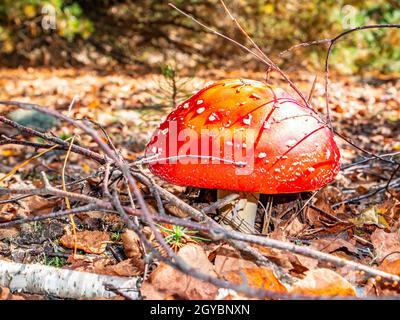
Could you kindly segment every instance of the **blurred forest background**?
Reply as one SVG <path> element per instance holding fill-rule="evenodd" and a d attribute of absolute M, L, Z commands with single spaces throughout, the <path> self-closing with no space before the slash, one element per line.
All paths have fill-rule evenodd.
<path fill-rule="evenodd" d="M 138 0 L 1 0 L 0 5 L 0 61 L 3 66 L 11 67 L 22 66 L 94 66 L 99 69 L 121 66 L 126 70 L 134 69 L 139 67 L 152 70 L 177 59 L 184 68 L 198 68 L 235 67 L 240 59 L 240 67 L 259 70 L 264 67 L 239 49 L 209 33 L 168 6 L 168 1 Z M 290 67 L 305 68 L 322 68 L 326 49 L 322 46 L 299 49 L 283 56 L 278 55 L 284 50 L 298 43 L 330 37 L 350 28 L 367 24 L 400 23 L 400 2 L 396 0 L 334 1 L 316 0 L 303 1 L 299 0 L 235 0 L 228 3 L 254 40 L 269 54 L 290 71 Z M 400 73 L 400 34 L 397 29 L 381 29 L 354 33 L 339 43 L 333 53 L 331 62 L 333 68 L 343 74 L 364 74 L 373 70 L 380 73 Z M 174 4 L 210 25 L 244 43 L 243 38 L 235 28 L 217 0 L 173 0 Z"/>

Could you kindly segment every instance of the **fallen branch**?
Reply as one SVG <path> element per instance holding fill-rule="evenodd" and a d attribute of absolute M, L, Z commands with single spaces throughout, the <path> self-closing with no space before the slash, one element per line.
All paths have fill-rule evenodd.
<path fill-rule="evenodd" d="M 329 93 L 328 89 L 329 83 L 329 60 L 332 49 L 336 42 L 347 35 L 354 32 L 363 30 L 374 29 L 391 28 L 395 28 L 400 29 L 400 24 L 378 24 L 372 25 L 361 26 L 347 30 L 332 38 L 323 39 L 314 41 L 301 43 L 293 46 L 285 51 L 281 52 L 281 56 L 282 55 L 301 47 L 305 47 L 322 44 L 329 43 L 325 60 L 325 99 L 327 116 L 329 123 L 330 128 L 331 128 L 333 132 L 333 128 L 330 116 L 329 99 Z"/>
<path fill-rule="evenodd" d="M 235 40 L 229 37 L 206 25 L 197 19 L 183 11 L 171 3 L 169 3 L 170 6 L 183 15 L 199 25 L 208 31 L 225 39 L 233 43 L 254 56 L 260 61 L 264 63 L 268 67 L 278 72 L 282 77 L 297 94 L 307 107 L 311 108 L 309 105 L 307 100 L 302 93 L 297 87 L 281 69 L 264 53 L 262 51 L 241 26 L 238 22 L 233 16 L 223 1 L 221 1 L 224 8 L 229 15 L 232 20 L 237 26 L 239 30 L 240 30 L 256 49 L 257 53 Z"/>
<path fill-rule="evenodd" d="M 138 299 L 139 296 L 138 291 L 131 288 L 137 288 L 137 278 L 132 278 L 97 274 L 57 268 L 36 264 L 23 264 L 4 261 L 0 261 L 0 286 L 8 287 L 12 292 L 23 292 L 40 294 L 72 299 L 91 298 L 111 298 L 115 296 L 115 292 L 105 289 L 108 284 L 122 292 L 131 299 Z"/>
<path fill-rule="evenodd" d="M 367 274 L 374 277 L 381 277 L 388 280 L 400 282 L 400 277 L 366 266 L 362 264 L 341 258 L 309 248 L 289 243 L 260 236 L 249 235 L 234 231 L 228 231 L 223 228 L 213 220 L 205 215 L 200 211 L 187 204 L 168 191 L 157 185 L 155 186 L 162 197 L 186 212 L 196 220 L 203 223 L 197 223 L 172 217 L 155 215 L 152 217 L 155 221 L 164 222 L 190 227 L 206 233 L 214 240 L 230 239 L 232 244 L 243 252 L 252 255 L 260 265 L 264 265 L 273 268 L 277 274 L 288 282 L 292 280 L 287 277 L 285 272 L 283 272 L 273 264 L 254 248 L 247 246 L 246 242 L 253 243 L 272 248 L 287 251 L 323 261 L 331 263 L 338 267 L 346 266 L 356 270 L 363 271 Z M 109 202 L 91 197 L 82 195 L 78 196 L 74 193 L 64 192 L 48 186 L 48 182 L 45 182 L 46 189 L 36 189 L 38 194 L 53 194 L 62 197 L 68 196 L 72 199 L 78 199 L 84 202 L 90 203 L 104 209 L 113 210 L 113 206 Z M 19 220 L 0 224 L 0 228 L 17 224 L 24 223 Z M 122 208 L 132 215 L 140 215 L 142 214 L 127 207 Z M 143 184 L 151 184 L 140 174 L 135 174 Z M 73 213 L 72 210 L 60 212 L 57 216 L 64 216 Z M 39 216 L 34 218 L 35 221 L 41 220 L 55 216 L 48 215 L 41 217 Z M 18 190 L 2 189 L 6 193 L 18 194 Z M 83 210 L 87 210 L 87 206 L 82 208 L 77 208 L 77 211 Z M 27 190 L 20 190 L 23 194 Z"/>
<path fill-rule="evenodd" d="M 32 108 L 38 111 L 49 114 L 74 125 L 89 135 L 95 140 L 106 156 L 99 155 L 107 162 L 105 168 L 100 168 L 104 171 L 103 186 L 103 192 L 109 199 L 103 199 L 73 192 L 67 192 L 51 186 L 45 174 L 41 173 L 45 187 L 40 189 L 35 188 L 17 189 L 0 188 L 0 194 L 29 195 L 50 195 L 62 198 L 67 197 L 77 202 L 91 205 L 98 210 L 109 212 L 118 212 L 127 224 L 129 228 L 136 231 L 143 243 L 147 241 L 141 232 L 139 227 L 126 218 L 126 214 L 140 218 L 142 222 L 150 225 L 154 233 L 155 227 L 153 221 L 169 223 L 189 227 L 203 232 L 208 235 L 214 240 L 225 240 L 245 254 L 252 256 L 258 265 L 264 265 L 273 269 L 279 278 L 290 283 L 291 277 L 283 270 L 271 262 L 255 248 L 247 243 L 252 243 L 295 253 L 330 263 L 336 266 L 346 266 L 356 270 L 362 271 L 371 276 L 384 278 L 393 281 L 400 281 L 400 277 L 351 261 L 339 258 L 316 250 L 286 242 L 270 239 L 265 237 L 245 234 L 239 232 L 226 230 L 204 213 L 194 208 L 158 185 L 139 168 L 134 165 L 129 165 L 106 143 L 99 136 L 96 131 L 82 123 L 76 121 L 53 110 L 43 108 L 39 106 L 15 102 L 10 103 L 25 108 Z M 160 197 L 189 214 L 197 222 L 165 215 L 150 213 L 142 194 L 137 188 L 136 180 L 147 186 L 153 194 L 156 192 Z M 216 279 L 206 278 L 203 274 L 194 272 L 192 268 L 181 261 L 169 250 L 169 257 L 157 257 L 185 273 L 201 280 L 208 281 L 218 286 L 235 289 L 248 294 L 260 297 L 271 297 L 278 298 L 278 296 L 264 290 L 254 290 L 245 286 L 239 286 Z M 119 192 L 114 184 L 115 195 L 111 196 L 108 187 L 111 165 L 114 174 L 125 178 L 126 186 L 133 191 L 138 207 L 132 202 L 134 198 L 130 197 L 131 207 L 120 205 Z M 54 213 L 52 218 L 68 215 L 90 209 L 87 205 L 73 209 Z M 29 218 L 8 222 L 18 224 L 31 221 Z M 165 241 L 157 236 L 159 242 L 165 247 Z M 156 249 L 150 245 L 146 247 L 153 253 Z M 47 218 L 50 216 L 36 217 L 35 221 Z M 3 223 L 0 227 L 11 226 L 7 223 Z M 6 104 L 11 102 L 0 102 Z"/>
<path fill-rule="evenodd" d="M 31 136 L 35 136 L 51 142 L 59 146 L 58 149 L 68 150 L 69 146 L 69 143 L 55 136 L 40 132 L 36 130 L 26 127 L 15 122 L 5 117 L 0 115 L 0 122 L 5 124 L 16 129 L 20 132 L 25 133 Z M 72 148 L 72 152 L 80 154 L 92 159 L 96 161 L 101 164 L 105 164 L 106 160 L 103 156 L 97 153 L 86 148 L 75 145 Z M 16 102 L 10 101 L 0 101 L 0 104 L 5 105 L 14 105 L 22 108 L 24 104 L 26 109 L 32 109 L 30 104 Z M 46 145 L 27 143 L 34 147 L 40 147 L 38 148 L 46 147 Z M 12 143 L 6 139 L 2 144 Z M 27 144 L 26 142 L 19 144 Z"/>

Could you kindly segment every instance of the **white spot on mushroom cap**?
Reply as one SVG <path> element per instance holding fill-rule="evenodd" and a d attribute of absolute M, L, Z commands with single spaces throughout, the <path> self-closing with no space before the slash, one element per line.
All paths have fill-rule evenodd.
<path fill-rule="evenodd" d="M 252 115 L 250 114 L 245 118 L 243 118 L 243 123 L 247 125 L 250 125 L 252 119 Z"/>
<path fill-rule="evenodd" d="M 232 122 L 233 121 L 229 120 L 225 123 L 224 127 L 229 127 L 231 124 Z"/>
<path fill-rule="evenodd" d="M 196 111 L 199 115 L 200 114 L 205 111 L 205 108 L 203 107 L 198 108 Z"/>
<path fill-rule="evenodd" d="M 258 158 L 260 158 L 261 159 L 266 157 L 268 155 L 264 152 L 262 152 L 258 154 Z"/>
<path fill-rule="evenodd" d="M 289 139 L 286 143 L 287 147 L 292 147 L 298 142 L 296 140 L 292 139 L 290 141 Z"/>
<path fill-rule="evenodd" d="M 264 129 L 270 129 L 271 127 L 271 126 L 267 121 L 263 123 L 265 124 L 263 125 Z"/>
<path fill-rule="evenodd" d="M 208 120 L 211 121 L 215 121 L 217 118 L 215 114 L 213 113 L 209 116 Z"/>
<path fill-rule="evenodd" d="M 197 105 L 199 105 L 203 103 L 205 101 L 201 100 L 199 100 L 195 103 L 197 103 Z"/>
<path fill-rule="evenodd" d="M 308 170 L 310 172 L 314 172 L 315 170 L 315 168 L 311 167 L 309 167 Z"/>
<path fill-rule="evenodd" d="M 327 161 L 329 159 L 331 155 L 331 152 L 328 148 L 327 150 L 326 157 Z"/>
<path fill-rule="evenodd" d="M 261 97 L 255 93 L 252 93 L 250 96 L 250 98 L 259 99 L 261 99 Z"/>
<path fill-rule="evenodd" d="M 185 107 L 185 109 L 189 108 L 189 103 L 185 103 L 183 106 L 184 109 Z"/>

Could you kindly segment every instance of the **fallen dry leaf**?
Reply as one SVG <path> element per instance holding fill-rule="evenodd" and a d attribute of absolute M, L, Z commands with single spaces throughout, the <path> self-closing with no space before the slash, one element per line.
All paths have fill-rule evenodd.
<path fill-rule="evenodd" d="M 100 273 L 111 275 L 124 276 L 137 276 L 141 275 L 144 271 L 144 263 L 142 259 L 134 258 L 130 258 L 118 263 L 118 264 L 113 265 L 109 265 L 105 267 L 104 272 L 100 271 Z"/>
<path fill-rule="evenodd" d="M 10 298 L 12 295 L 9 289 L 5 287 L 0 287 L 0 300 L 10 300 Z"/>
<path fill-rule="evenodd" d="M 394 260 L 385 259 L 379 267 L 381 270 L 391 274 L 400 275 L 400 259 Z"/>
<path fill-rule="evenodd" d="M 135 258 L 142 257 L 143 253 L 141 243 L 139 238 L 133 230 L 126 229 L 126 231 L 122 234 L 121 238 L 123 243 L 125 255 L 129 258 Z M 142 233 L 146 238 L 153 246 L 156 249 L 163 255 L 166 256 L 167 254 L 164 249 L 158 242 L 155 238 L 154 234 L 150 227 L 146 226 L 141 229 Z"/>
<path fill-rule="evenodd" d="M 400 212 L 400 193 L 398 197 L 397 195 L 398 200 L 394 194 L 393 198 L 386 199 L 383 203 L 378 205 L 378 210 L 387 217 L 392 222 L 394 222 L 395 226 L 392 226 L 392 230 L 397 230 L 398 228 Z"/>
<path fill-rule="evenodd" d="M 94 211 L 88 211 L 90 212 L 81 213 L 76 216 L 81 220 L 81 221 L 83 224 L 89 226 L 89 229 L 96 229 L 96 226 L 98 229 L 98 227 L 103 220 L 106 215 L 104 212 Z"/>
<path fill-rule="evenodd" d="M 35 195 L 30 197 L 29 197 L 21 201 L 22 206 L 26 209 L 29 214 L 35 216 L 43 215 L 51 213 L 56 205 L 59 201 L 57 200 L 49 200 Z"/>
<path fill-rule="evenodd" d="M 215 299 L 216 300 L 248 300 L 250 299 L 246 297 L 242 295 L 231 289 L 219 288 L 218 293 Z"/>
<path fill-rule="evenodd" d="M 300 222 L 298 218 L 292 219 L 294 220 L 289 219 L 287 225 L 286 223 L 283 227 L 287 236 L 295 237 L 299 235 L 306 227 L 308 226 Z"/>
<path fill-rule="evenodd" d="M 394 282 L 383 280 L 385 279 L 369 278 L 364 290 L 366 295 L 387 296 L 391 296 L 400 294 L 400 286 L 398 282 Z M 396 262 L 395 264 L 389 263 L 391 264 L 381 269 L 387 269 L 383 271 L 389 270 L 398 272 L 398 265 Z"/>
<path fill-rule="evenodd" d="M 282 267 L 288 269 L 290 269 L 294 266 L 290 263 L 288 255 L 280 250 L 256 244 L 251 244 L 251 246 L 255 248 L 261 252 L 264 255 L 270 259 L 274 262 L 278 264 Z M 281 228 L 278 228 L 271 232 L 269 236 L 272 239 L 283 241 L 287 241 L 287 239 L 284 232 Z"/>
<path fill-rule="evenodd" d="M 307 271 L 316 268 L 318 265 L 318 261 L 319 260 L 308 257 L 303 256 L 298 254 L 293 254 L 291 253 L 287 255 L 290 263 L 291 263 L 292 267 L 289 271 L 294 272 L 298 274 L 302 274 Z"/>
<path fill-rule="evenodd" d="M 371 241 L 374 247 L 377 260 L 379 263 L 383 259 L 390 261 L 391 260 L 395 260 L 400 258 L 400 237 L 399 233 L 389 233 L 377 228 L 371 236 Z"/>
<path fill-rule="evenodd" d="M 110 237 L 108 233 L 100 231 L 82 231 L 77 233 L 77 248 L 82 250 L 88 253 L 99 254 L 104 253 L 107 245 L 110 241 Z M 64 234 L 60 240 L 60 243 L 65 247 L 73 249 L 74 247 L 74 238 L 72 232 L 66 227 L 66 234 Z"/>
<path fill-rule="evenodd" d="M 166 210 L 173 215 L 179 217 L 184 218 L 188 216 L 188 213 L 179 208 L 175 206 L 170 204 L 166 204 L 165 207 Z"/>
<path fill-rule="evenodd" d="M 321 221 L 321 217 L 326 218 L 325 216 L 321 214 L 321 212 L 311 207 L 309 207 L 306 211 L 305 215 L 310 224 L 316 227 L 323 227 L 324 225 Z M 332 210 L 331 206 L 327 200 L 327 196 L 326 193 L 320 195 L 320 196 L 314 204 L 314 206 L 329 214 L 333 216 L 337 216 L 334 210 Z"/>
<path fill-rule="evenodd" d="M 319 251 L 330 253 L 341 249 L 345 249 L 352 253 L 356 254 L 358 251 L 355 245 L 355 244 L 352 243 L 344 239 L 340 238 L 326 238 L 322 239 L 318 239 L 311 241 L 311 246 Z"/>
<path fill-rule="evenodd" d="M 223 277 L 227 280 L 236 284 L 247 283 L 248 286 L 254 288 L 286 293 L 288 291 L 286 287 L 278 280 L 273 271 L 268 268 L 264 267 L 256 267 L 252 268 L 244 268 L 239 271 L 231 271 L 224 274 Z"/>
<path fill-rule="evenodd" d="M 382 228 L 388 228 L 389 226 L 385 218 L 381 214 L 380 210 L 376 207 L 374 206 L 364 211 L 359 215 L 355 218 L 352 218 L 348 220 L 353 223 L 357 226 L 371 225 L 375 225 Z"/>
<path fill-rule="evenodd" d="M 301 255 L 295 254 L 288 252 L 283 252 L 283 251 L 255 244 L 251 245 L 256 248 L 264 255 L 269 259 L 287 270 L 301 274 L 308 270 L 315 268 L 318 264 L 318 260 L 307 257 Z M 279 236 L 280 240 L 283 238 Z"/>
<path fill-rule="evenodd" d="M 128 258 L 137 257 L 135 258 L 140 257 L 142 256 L 142 252 L 140 243 L 140 239 L 134 231 L 128 229 L 122 234 L 121 238 L 123 243 L 124 251 Z"/>
<path fill-rule="evenodd" d="M 232 271 L 238 271 L 244 268 L 253 268 L 258 266 L 254 262 L 247 260 L 241 257 L 238 251 L 227 245 L 225 245 L 220 248 L 217 251 L 214 263 L 216 272 L 220 275 Z"/>
<path fill-rule="evenodd" d="M 335 272 L 331 270 L 322 268 L 308 271 L 305 278 L 296 282 L 290 289 L 290 293 L 297 294 L 316 296 L 355 296 L 356 294 L 355 288 L 345 279 Z"/>
<path fill-rule="evenodd" d="M 22 216 L 24 214 L 24 210 L 14 203 L 6 203 L 1 205 L 0 206 L 0 223 L 3 222 L 7 222 L 16 218 L 20 210 Z M 10 195 L 0 196 L 0 200 L 6 200 L 10 199 Z"/>
<path fill-rule="evenodd" d="M 128 276 L 138 276 L 142 274 L 144 270 L 144 263 L 142 259 L 137 259 L 133 258 L 125 260 L 116 264 L 114 261 L 108 258 L 90 257 L 85 256 L 81 255 L 76 255 L 74 258 L 72 254 L 68 259 L 68 262 L 72 264 L 68 268 L 74 270 L 107 275 Z"/>
<path fill-rule="evenodd" d="M 218 288 L 211 284 L 186 275 L 172 267 L 163 263 L 161 263 L 157 269 L 152 273 L 148 281 L 144 282 L 141 289 L 142 294 L 145 299 L 165 299 L 173 296 L 182 299 L 194 300 L 195 299 L 214 299 L 217 293 Z M 208 259 L 204 249 L 199 245 L 190 243 L 180 249 L 177 255 L 193 268 L 201 272 L 210 276 L 217 277 L 216 273 L 212 264 Z"/>
<path fill-rule="evenodd" d="M 7 203 L 0 206 L 0 221 L 7 221 L 13 219 L 17 216 L 22 216 L 33 215 L 33 216 L 46 214 L 51 213 L 58 202 L 58 200 L 49 200 L 39 196 L 34 195 L 18 201 L 18 205 L 14 203 Z M 0 196 L 0 200 L 6 200 L 12 197 L 8 196 L 10 195 Z M 24 184 L 21 186 L 25 186 Z"/>
<path fill-rule="evenodd" d="M 0 287 L 0 300 L 26 300 L 22 297 L 17 295 L 12 294 L 9 289 L 9 288 L 4 287 Z"/>
<path fill-rule="evenodd" d="M 10 227 L 12 228 L 0 228 L 0 240 L 11 238 L 17 236 L 19 234 L 19 230 L 15 227 Z"/>
<path fill-rule="evenodd" d="M 280 251 L 280 250 L 263 246 L 258 245 L 256 244 L 252 244 L 252 248 L 253 247 L 257 249 L 264 255 L 269 259 L 276 263 L 280 266 L 286 269 L 291 269 L 293 266 L 289 260 L 289 257 Z"/>

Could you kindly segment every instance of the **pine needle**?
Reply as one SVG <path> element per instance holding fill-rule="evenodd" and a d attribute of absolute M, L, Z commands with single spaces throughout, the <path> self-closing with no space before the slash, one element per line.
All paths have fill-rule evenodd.
<path fill-rule="evenodd" d="M 62 170 L 62 188 L 66 193 L 67 189 L 66 188 L 65 173 L 68 161 L 74 141 L 76 136 L 74 135 L 71 139 L 71 140 L 64 162 Z M 69 215 L 70 221 L 71 222 L 74 245 L 73 257 L 75 258 L 77 251 L 77 239 L 76 226 L 73 217 L 73 215 Z M 66 208 L 70 211 L 71 207 L 70 202 L 68 197 L 65 197 Z"/>
<path fill-rule="evenodd" d="M 26 160 L 22 163 L 13 168 L 13 169 L 0 179 L 0 183 L 1 183 L 15 174 L 18 170 L 22 168 L 28 164 L 32 161 L 40 157 L 48 152 L 57 148 L 58 147 L 60 147 L 57 145 L 55 145 L 45 150 Z M 69 138 L 64 141 L 68 141 L 72 139 L 73 138 Z"/>

